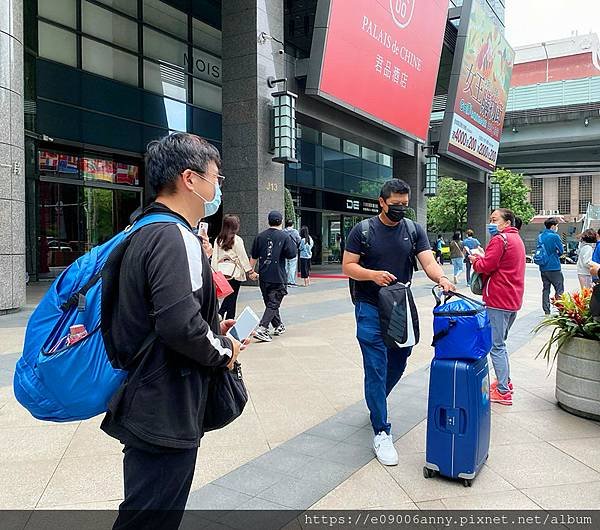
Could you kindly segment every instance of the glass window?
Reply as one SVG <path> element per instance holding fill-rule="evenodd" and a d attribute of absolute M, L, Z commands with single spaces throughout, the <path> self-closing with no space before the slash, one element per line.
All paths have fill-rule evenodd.
<path fill-rule="evenodd" d="M 561 214 L 567 214 L 571 213 L 571 177 L 558 177 L 558 209 Z"/>
<path fill-rule="evenodd" d="M 193 34 L 193 44 L 220 57 L 221 55 L 222 37 L 220 31 L 212 27 L 197 19 L 193 18 L 192 20 Z"/>
<path fill-rule="evenodd" d="M 530 202 L 534 209 L 537 215 L 543 210 L 543 178 L 532 178 L 530 184 L 530 190 L 531 188 L 530 197 Z"/>
<path fill-rule="evenodd" d="M 319 138 L 319 132 L 311 128 L 304 125 L 300 125 L 301 133 L 300 137 L 305 141 L 314 144 L 318 145 L 320 143 Z"/>
<path fill-rule="evenodd" d="M 362 158 L 371 162 L 377 163 L 378 159 L 377 158 L 377 152 L 371 149 L 364 147 L 362 147 Z"/>
<path fill-rule="evenodd" d="M 188 37 L 188 33 L 187 14 L 172 7 L 159 0 L 144 0 L 143 5 L 143 11 L 144 21 L 162 30 L 170 33 L 178 37 L 187 41 Z"/>
<path fill-rule="evenodd" d="M 362 160 L 362 176 L 368 179 L 377 180 L 379 179 L 379 168 L 380 166 L 374 163 L 367 160 Z M 363 150 L 364 152 L 364 147 Z"/>
<path fill-rule="evenodd" d="M 221 113 L 222 111 L 222 90 L 219 86 L 194 78 L 193 81 L 193 104 L 214 112 Z"/>
<path fill-rule="evenodd" d="M 392 167 L 392 158 L 390 155 L 383 153 L 378 153 L 378 163 L 385 166 L 390 167 Z"/>
<path fill-rule="evenodd" d="M 111 160 L 99 159 L 95 158 L 85 157 L 82 162 L 82 171 L 84 180 L 89 180 L 102 181 L 111 183 L 115 182 L 115 171 L 114 162 Z"/>
<path fill-rule="evenodd" d="M 358 157 L 360 157 L 360 146 L 357 144 L 350 142 L 346 140 L 343 140 L 343 151 L 348 154 Z"/>
<path fill-rule="evenodd" d="M 592 202 L 592 176 L 589 175 L 585 176 L 579 176 L 579 213 L 582 214 L 587 212 L 588 204 Z"/>
<path fill-rule="evenodd" d="M 76 28 L 76 0 L 38 0 L 38 15 L 47 19 L 52 20 L 67 26 L 74 28 Z"/>
<path fill-rule="evenodd" d="M 138 85 L 138 57 L 121 51 L 89 39 L 82 38 L 82 65 L 83 69 L 103 76 L 134 85 Z"/>
<path fill-rule="evenodd" d="M 324 169 L 324 187 L 326 188 L 343 191 L 344 189 L 344 174 L 340 172 Z"/>
<path fill-rule="evenodd" d="M 75 67 L 77 67 L 77 51 L 76 34 L 63 30 L 49 24 L 44 23 L 40 21 L 38 25 L 39 51 L 40 57 L 49 59 Z"/>
<path fill-rule="evenodd" d="M 325 147 L 339 151 L 341 150 L 340 145 L 340 139 L 334 136 L 330 135 L 326 133 L 321 133 L 322 139 L 322 145 Z"/>
<path fill-rule="evenodd" d="M 80 159 L 76 156 L 50 151 L 42 150 L 39 151 L 38 162 L 40 174 L 44 176 L 54 176 L 64 178 L 69 178 L 78 179 L 80 175 L 79 176 Z"/>
<path fill-rule="evenodd" d="M 182 101 L 187 101 L 187 77 L 182 69 L 163 64 L 159 64 L 148 61 L 144 61 L 144 87 L 147 89 L 162 95 Z"/>
<path fill-rule="evenodd" d="M 97 0 L 100 2 L 115 9 L 134 17 L 137 17 L 137 0 Z"/>
<path fill-rule="evenodd" d="M 101 244 L 107 241 L 114 235 L 113 220 L 113 191 L 106 189 L 90 188 L 84 187 L 83 208 L 83 214 L 85 219 L 86 233 L 86 242 L 88 250 L 96 245 Z"/>
<path fill-rule="evenodd" d="M 144 27 L 144 52 L 145 56 L 155 59 L 165 61 L 171 64 L 183 67 L 187 66 L 188 56 L 188 45 L 185 43 L 164 35 L 147 27 Z"/>
<path fill-rule="evenodd" d="M 84 1 L 82 4 L 82 28 L 83 32 L 137 52 L 138 46 L 137 24 L 134 22 L 88 2 Z"/>
<path fill-rule="evenodd" d="M 192 74 L 196 77 L 221 85 L 222 81 L 222 72 L 221 59 L 200 50 L 193 48 L 192 70 Z M 186 55 L 186 66 L 187 64 L 187 53 Z"/>

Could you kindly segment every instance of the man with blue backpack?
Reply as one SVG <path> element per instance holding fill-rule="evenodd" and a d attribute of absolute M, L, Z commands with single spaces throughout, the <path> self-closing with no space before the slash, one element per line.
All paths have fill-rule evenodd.
<path fill-rule="evenodd" d="M 553 217 L 546 220 L 544 224 L 546 229 L 539 234 L 536 250 L 533 259 L 534 263 L 539 266 L 541 277 L 543 283 L 542 300 L 542 305 L 545 315 L 550 315 L 550 294 L 551 288 L 553 286 L 556 298 L 564 293 L 564 278 L 561 269 L 560 257 L 564 254 L 564 247 L 561 239 L 558 233 L 558 220 Z"/>
<path fill-rule="evenodd" d="M 434 257 L 425 230 L 406 216 L 410 198 L 410 187 L 401 179 L 393 179 L 386 182 L 381 189 L 379 201 L 381 212 L 378 216 L 363 221 L 354 227 L 347 238 L 343 262 L 343 271 L 351 280 L 351 293 L 354 304 L 357 327 L 357 338 L 363 355 L 365 397 L 374 434 L 373 449 L 380 464 L 391 466 L 398 464 L 398 455 L 394 447 L 391 432 L 391 425 L 388 421 L 387 397 L 399 381 L 406 367 L 412 348 L 418 340 L 418 318 L 409 287 L 418 260 L 427 276 L 445 291 L 454 291 L 455 287 L 446 276 Z M 401 343 L 395 335 L 397 329 L 405 335 Z M 400 292 L 401 298 L 390 298 Z M 404 308 L 401 315 L 396 310 Z"/>
<path fill-rule="evenodd" d="M 176 133 L 149 144 L 146 156 L 146 176 L 157 197 L 141 216 L 146 216 L 159 212 L 172 217 L 179 222 L 154 223 L 137 230 L 124 253 L 118 275 L 119 292 L 112 311 L 111 325 L 108 336 L 123 365 L 131 366 L 128 379 L 111 401 L 101 429 L 124 444 L 124 474 L 125 496 L 114 528 L 177 528 L 182 518 L 194 474 L 197 452 L 203 433 L 203 422 L 206 412 L 208 388 L 213 370 L 233 366 L 242 345 L 225 334 L 234 322 L 228 321 L 219 325 L 217 303 L 210 265 L 199 240 L 191 231 L 199 220 L 217 213 L 221 200 L 220 156 L 215 147 L 199 137 L 184 133 Z M 147 350 L 138 356 L 139 347 L 147 343 Z"/>

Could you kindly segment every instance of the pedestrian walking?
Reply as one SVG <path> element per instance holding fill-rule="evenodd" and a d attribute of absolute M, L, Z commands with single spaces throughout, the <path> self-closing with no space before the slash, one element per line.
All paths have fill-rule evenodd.
<path fill-rule="evenodd" d="M 300 254 L 301 276 L 304 282 L 304 287 L 308 287 L 310 284 L 310 275 L 312 255 L 312 251 L 314 244 L 314 242 L 309 233 L 309 230 L 307 226 L 302 226 L 300 234 L 301 238 L 300 249 Z"/>
<path fill-rule="evenodd" d="M 286 264 L 287 284 L 290 287 L 297 287 L 297 283 L 296 281 L 297 277 L 298 263 L 298 253 L 294 258 L 286 260 Z M 298 251 L 300 247 L 300 235 L 297 229 L 294 228 L 294 222 L 291 220 L 286 220 L 286 228 L 283 230 L 288 233 L 296 245 Z"/>
<path fill-rule="evenodd" d="M 540 272 L 543 285 L 542 298 L 542 307 L 545 315 L 550 315 L 550 295 L 551 287 L 554 287 L 555 297 L 561 296 L 564 291 L 564 278 L 561 269 L 560 256 L 563 256 L 565 250 L 561 239 L 558 233 L 558 220 L 555 218 L 550 218 L 545 221 L 545 230 L 538 236 L 538 243 L 534 259 L 538 265 Z"/>
<path fill-rule="evenodd" d="M 474 230 L 468 229 L 466 233 L 467 237 L 464 239 L 463 243 L 465 254 L 465 258 L 466 280 L 468 286 L 471 282 L 471 271 L 472 267 L 471 262 L 469 258 L 469 254 L 476 250 L 481 253 L 483 253 L 483 249 L 479 240 L 474 237 Z"/>
<path fill-rule="evenodd" d="M 492 237 L 483 256 L 475 255 L 470 256 L 474 271 L 484 276 L 483 300 L 487 306 L 492 329 L 492 349 L 490 353 L 497 380 L 490 385 L 490 401 L 504 405 L 512 405 L 513 384 L 510 377 L 509 356 L 506 345 L 508 334 L 523 303 L 525 276 L 525 248 L 518 230 L 515 226 L 515 217 L 512 211 L 507 209 L 498 209 L 491 214 L 488 230 Z"/>
<path fill-rule="evenodd" d="M 453 267 L 453 282 L 456 286 L 462 274 L 464 269 L 464 245 L 459 232 L 455 232 L 449 246 L 450 248 L 450 254 L 451 260 Z"/>
<path fill-rule="evenodd" d="M 259 267 L 259 283 L 265 306 L 265 311 L 255 334 L 256 338 L 264 342 L 271 342 L 272 338 L 269 331 L 269 326 L 273 325 L 275 337 L 283 334 L 286 330 L 280 315 L 280 307 L 283 299 L 287 294 L 287 276 L 285 268 L 285 260 L 296 256 L 298 250 L 290 235 L 282 230 L 283 218 L 281 213 L 277 211 L 271 211 L 268 216 L 269 228 L 261 233 L 255 238 L 251 253 L 250 265 L 253 269 L 258 261 Z"/>
<path fill-rule="evenodd" d="M 248 279 L 254 281 L 258 278 L 250 264 L 246 251 L 243 239 L 238 234 L 240 227 L 239 217 L 232 215 L 224 215 L 221 232 L 216 238 L 212 258 L 213 269 L 223 273 L 234 291 L 221 302 L 219 314 L 222 319 L 235 319 L 238 294 L 242 283 Z"/>
<path fill-rule="evenodd" d="M 113 308 L 111 325 L 106 332 L 118 355 L 118 365 L 128 367 L 128 379 L 111 400 L 100 428 L 123 444 L 124 497 L 114 528 L 178 528 L 184 512 L 194 474 L 198 448 L 204 431 L 203 423 L 207 406 L 207 390 L 210 379 L 219 369 L 232 368 L 242 344 L 225 335 L 234 321 L 218 322 L 217 303 L 210 265 L 199 240 L 191 231 L 199 220 L 217 213 L 221 200 L 220 154 L 215 147 L 197 136 L 185 133 L 175 133 L 149 144 L 146 156 L 146 176 L 156 198 L 141 214 L 160 213 L 176 217 L 188 227 L 172 222 L 161 222 L 147 225 L 133 234 L 123 256 L 119 276 L 119 297 Z"/>
<path fill-rule="evenodd" d="M 597 245 L 596 240 L 597 242 L 596 232 L 592 229 L 586 229 L 579 237 L 581 242 L 579 248 L 578 254 L 577 269 L 578 277 L 581 288 L 592 288 L 592 275 L 589 267 L 593 264 L 593 257 L 595 249 Z"/>
<path fill-rule="evenodd" d="M 392 427 L 388 420 L 387 397 L 401 378 L 413 348 L 389 348 L 384 341 L 379 312 L 379 293 L 381 288 L 396 282 L 409 283 L 412 278 L 415 261 L 419 261 L 426 275 L 446 292 L 455 289 L 433 256 L 426 232 L 420 225 L 405 217 L 410 197 L 410 187 L 401 179 L 392 179 L 384 184 L 380 193 L 379 204 L 382 211 L 379 215 L 368 220 L 368 229 L 365 234 L 363 222 L 356 225 L 347 237 L 343 265 L 343 273 L 355 281 L 354 290 L 355 314 L 357 326 L 356 334 L 363 355 L 365 395 L 374 434 L 373 449 L 379 461 L 384 465 L 398 465 L 398 456 L 393 444 L 391 432 Z"/>
<path fill-rule="evenodd" d="M 444 264 L 443 255 L 443 248 L 445 244 L 444 240 L 441 234 L 438 234 L 438 235 L 435 247 L 436 257 L 438 264 L 442 265 Z"/>

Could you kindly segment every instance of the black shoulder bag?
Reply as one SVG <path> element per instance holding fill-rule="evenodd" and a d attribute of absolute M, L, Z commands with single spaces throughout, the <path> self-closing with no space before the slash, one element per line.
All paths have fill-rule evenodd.
<path fill-rule="evenodd" d="M 203 424 L 204 431 L 206 432 L 223 428 L 239 417 L 242 413 L 248 400 L 248 394 L 242 376 L 241 364 L 236 361 L 232 370 L 224 369 L 216 369 L 211 376 L 208 391 L 206 407 Z"/>

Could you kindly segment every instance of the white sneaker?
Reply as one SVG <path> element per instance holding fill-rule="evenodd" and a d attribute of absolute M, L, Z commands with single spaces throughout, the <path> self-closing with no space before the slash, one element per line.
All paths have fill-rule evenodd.
<path fill-rule="evenodd" d="M 260 341 L 265 342 L 271 342 L 272 338 L 268 331 L 268 329 L 261 326 L 259 326 L 255 332 L 254 337 Z"/>
<path fill-rule="evenodd" d="M 378 460 L 383 465 L 390 466 L 394 466 L 398 464 L 398 454 L 393 444 L 393 440 L 391 434 L 389 436 L 384 430 L 374 437 L 373 445 L 373 449 Z"/>

